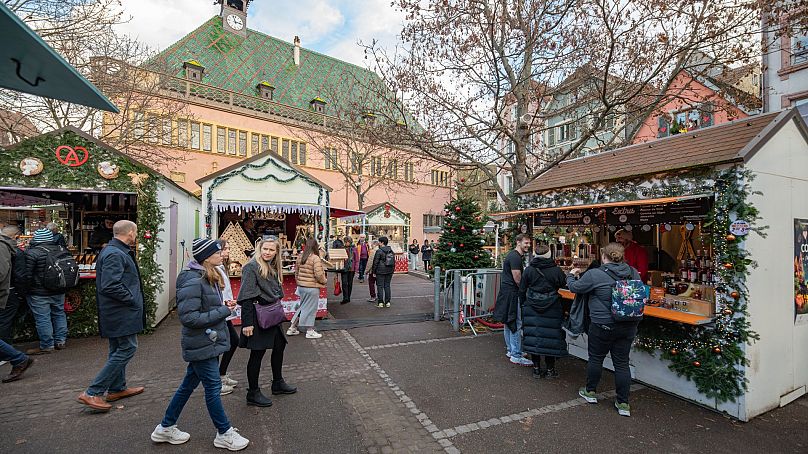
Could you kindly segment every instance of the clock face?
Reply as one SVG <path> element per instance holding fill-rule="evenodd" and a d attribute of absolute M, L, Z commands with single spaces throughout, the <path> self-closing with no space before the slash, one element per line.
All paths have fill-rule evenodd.
<path fill-rule="evenodd" d="M 240 30 L 242 29 L 244 25 L 242 20 L 239 16 L 231 14 L 226 17 L 226 21 L 229 26 L 233 29 L 236 30 Z"/>

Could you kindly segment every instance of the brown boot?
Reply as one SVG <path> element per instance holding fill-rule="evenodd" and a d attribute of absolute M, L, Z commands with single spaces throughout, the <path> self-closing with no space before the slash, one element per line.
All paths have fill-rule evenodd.
<path fill-rule="evenodd" d="M 28 349 L 26 352 L 27 355 L 39 355 L 48 354 L 53 353 L 54 349 L 53 347 L 48 349 L 42 349 L 37 347 L 37 348 Z"/>
<path fill-rule="evenodd" d="M 12 367 L 10 374 L 2 380 L 3 383 L 7 383 L 15 381 L 20 379 L 25 371 L 34 363 L 34 359 L 29 357 L 24 362 Z"/>
<path fill-rule="evenodd" d="M 113 402 L 125 398 L 140 394 L 144 392 L 145 388 L 143 387 L 131 387 L 121 391 L 107 394 L 106 399 L 107 402 Z"/>
<path fill-rule="evenodd" d="M 104 411 L 109 411 L 113 406 L 104 401 L 102 397 L 98 396 L 89 396 L 84 392 L 79 395 L 77 400 L 81 403 L 86 405 L 91 408 L 95 410 Z"/>

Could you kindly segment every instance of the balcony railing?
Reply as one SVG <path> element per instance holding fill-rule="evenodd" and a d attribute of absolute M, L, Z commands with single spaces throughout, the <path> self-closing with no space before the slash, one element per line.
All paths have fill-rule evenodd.
<path fill-rule="evenodd" d="M 286 119 L 322 126 L 327 126 L 329 116 L 324 114 L 290 106 L 255 96 L 246 95 L 229 90 L 223 89 L 181 78 L 169 76 L 161 76 L 161 86 L 165 89 L 175 93 L 187 99 L 195 98 L 220 103 L 253 111 L 280 117 Z"/>

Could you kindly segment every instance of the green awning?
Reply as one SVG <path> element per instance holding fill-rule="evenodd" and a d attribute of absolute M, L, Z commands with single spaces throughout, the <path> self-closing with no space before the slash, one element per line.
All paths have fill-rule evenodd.
<path fill-rule="evenodd" d="M 2 2 L 0 2 L 0 42 L 5 43 L 0 49 L 0 87 L 44 97 L 56 99 L 117 113 L 118 109 L 92 84 L 81 75 L 34 32 Z"/>

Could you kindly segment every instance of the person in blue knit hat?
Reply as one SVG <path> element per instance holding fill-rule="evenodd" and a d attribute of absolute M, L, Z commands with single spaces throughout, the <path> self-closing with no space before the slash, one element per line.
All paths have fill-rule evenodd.
<path fill-rule="evenodd" d="M 56 256 L 64 250 L 54 242 L 53 232 L 46 228 L 36 230 L 25 252 L 25 266 L 23 274 L 28 303 L 35 320 L 36 329 L 39 339 L 39 347 L 26 351 L 30 355 L 47 354 L 65 348 L 68 330 L 66 314 L 64 310 L 65 288 L 49 288 L 45 286 L 44 281 L 47 268 L 47 257 L 51 255 Z"/>

